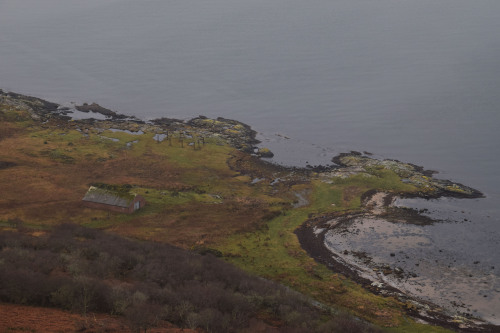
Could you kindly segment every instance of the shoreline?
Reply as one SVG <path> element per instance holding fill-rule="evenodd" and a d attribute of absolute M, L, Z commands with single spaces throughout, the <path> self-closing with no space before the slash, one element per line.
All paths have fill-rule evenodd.
<path fill-rule="evenodd" d="M 92 127 L 101 132 L 108 129 L 132 132 L 154 132 L 161 136 L 175 133 L 188 138 L 190 128 L 198 130 L 202 141 L 205 137 L 218 137 L 225 140 L 235 148 L 247 153 L 254 154 L 259 157 L 271 157 L 272 152 L 267 149 L 255 146 L 261 142 L 256 139 L 257 132 L 248 125 L 238 121 L 221 117 L 211 119 L 201 115 L 187 120 L 163 117 L 146 121 L 133 116 L 127 116 L 103 107 L 96 103 L 77 105 L 71 108 L 47 101 L 40 98 L 0 90 L 0 97 L 6 101 L 15 101 L 19 103 L 13 107 L 26 107 L 31 110 L 31 117 L 44 123 L 50 120 L 58 121 L 58 126 L 66 125 L 72 128 L 79 124 L 83 131 L 89 131 Z M 89 114 L 89 118 L 72 118 L 71 115 L 76 112 Z M 92 117 L 96 115 L 102 116 L 106 119 L 99 119 Z"/>
<path fill-rule="evenodd" d="M 365 196 L 364 201 L 365 211 L 328 214 L 312 218 L 306 221 L 295 231 L 301 246 L 312 258 L 328 267 L 332 271 L 343 275 L 354 281 L 373 293 L 388 297 L 393 297 L 405 304 L 405 310 L 408 315 L 426 323 L 434 324 L 462 332 L 484 332 L 491 333 L 498 332 L 500 325 L 496 325 L 481 318 L 473 316 L 467 313 L 461 313 L 439 305 L 430 300 L 425 300 L 408 292 L 402 291 L 397 282 L 410 277 L 412 273 L 406 272 L 399 267 L 393 268 L 388 265 L 373 264 L 371 257 L 366 252 L 342 251 L 334 251 L 326 245 L 326 236 L 328 232 L 350 233 L 355 231 L 347 231 L 347 225 L 358 219 L 362 220 L 377 219 L 384 220 L 393 224 L 404 223 L 420 226 L 431 224 L 435 222 L 430 218 L 410 209 L 392 208 L 391 203 L 394 198 L 391 194 L 386 195 L 382 192 L 372 192 Z M 373 205 L 372 199 L 380 195 L 377 204 Z M 355 259 L 349 258 L 349 256 L 357 257 Z"/>

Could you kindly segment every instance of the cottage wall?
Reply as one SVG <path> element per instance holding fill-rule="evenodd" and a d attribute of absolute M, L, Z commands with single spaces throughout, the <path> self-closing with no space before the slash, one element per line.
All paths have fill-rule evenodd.
<path fill-rule="evenodd" d="M 141 203 L 140 204 L 139 208 L 141 208 L 145 206 L 146 202 L 144 198 L 138 194 L 130 204 L 129 207 L 122 207 L 111 205 L 93 202 L 87 201 L 83 201 L 83 205 L 89 208 L 95 209 L 99 209 L 113 211 L 123 213 L 127 213 L 129 214 L 134 212 L 134 204 L 137 202 Z"/>
<path fill-rule="evenodd" d="M 144 198 L 142 196 L 138 195 L 137 195 L 134 199 L 129 207 L 129 213 L 132 213 L 134 210 L 134 204 L 137 202 L 141 203 L 140 204 L 139 209 L 145 206 L 146 202 Z"/>
<path fill-rule="evenodd" d="M 128 208 L 116 206 L 99 203 L 91 202 L 87 201 L 83 201 L 83 205 L 89 208 L 95 209 L 99 209 L 113 211 L 123 213 L 132 213 L 133 211 L 133 205 L 131 211 L 129 206 Z"/>

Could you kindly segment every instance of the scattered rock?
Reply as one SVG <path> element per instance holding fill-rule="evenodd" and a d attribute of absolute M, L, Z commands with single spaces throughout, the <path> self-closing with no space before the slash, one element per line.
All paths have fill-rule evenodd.
<path fill-rule="evenodd" d="M 257 155 L 260 157 L 267 158 L 271 158 L 275 155 L 267 148 L 259 148 L 257 152 Z"/>

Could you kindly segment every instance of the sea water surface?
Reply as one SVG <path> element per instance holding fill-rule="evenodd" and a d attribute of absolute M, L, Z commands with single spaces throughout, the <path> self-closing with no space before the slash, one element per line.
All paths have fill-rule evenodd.
<path fill-rule="evenodd" d="M 487 198 L 474 200 L 445 199 L 435 202 L 406 202 L 410 206 L 430 208 L 432 214 L 451 220 L 420 230 L 433 239 L 415 252 L 427 257 L 442 250 L 452 254 L 467 269 L 484 269 L 489 273 L 480 296 L 487 293 L 488 305 L 471 310 L 498 323 L 500 310 L 500 291 L 496 290 L 500 273 L 500 148 L 500 0 L 191 0 L 0 0 L 0 89 L 33 95 L 60 103 L 95 102 L 119 112 L 147 119 L 162 117 L 220 116 L 244 121 L 260 132 L 260 139 L 275 152 L 277 163 L 298 165 L 328 163 L 335 154 L 352 150 L 368 151 L 380 158 L 393 158 L 421 165 L 439 172 L 438 177 L 452 179 L 483 191 Z"/>

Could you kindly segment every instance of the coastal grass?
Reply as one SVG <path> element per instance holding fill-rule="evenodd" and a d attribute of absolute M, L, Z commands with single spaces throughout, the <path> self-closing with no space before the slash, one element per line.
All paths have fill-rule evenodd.
<path fill-rule="evenodd" d="M 404 311 L 404 304 L 391 297 L 384 297 L 373 294 L 340 274 L 334 273 L 325 266 L 316 262 L 302 249 L 294 231 L 311 216 L 332 212 L 359 208 L 359 196 L 346 200 L 345 195 L 352 195 L 352 187 L 358 184 L 358 179 L 354 179 L 353 184 L 347 180 L 335 185 L 313 180 L 310 190 L 309 206 L 286 211 L 278 217 L 268 222 L 266 226 L 255 232 L 233 235 L 217 248 L 228 261 L 253 274 L 277 281 L 294 289 L 329 307 L 346 310 L 358 316 L 386 328 L 394 327 L 393 332 L 451 332 L 443 328 L 420 324 L 409 318 Z M 387 190 L 394 190 L 401 186 L 396 182 L 394 186 L 383 186 Z M 392 174 L 388 173 L 384 176 L 394 179 Z M 296 191 L 302 190 L 295 187 Z"/>
<path fill-rule="evenodd" d="M 333 273 L 323 265 L 317 263 L 305 253 L 293 232 L 298 227 L 310 216 L 311 212 L 317 212 L 323 210 L 326 192 L 332 192 L 339 201 L 340 193 L 319 184 L 318 189 L 311 197 L 311 206 L 288 211 L 268 223 L 267 227 L 255 232 L 231 236 L 223 245 L 217 247 L 229 261 L 254 274 L 278 281 L 315 299 L 329 306 L 338 306 L 347 308 L 366 319 L 384 326 L 391 326 L 399 324 L 401 313 L 399 309 L 400 305 L 392 299 L 382 298 L 365 291 L 360 287 L 338 274 Z M 329 210 L 340 209 L 330 206 Z"/>

